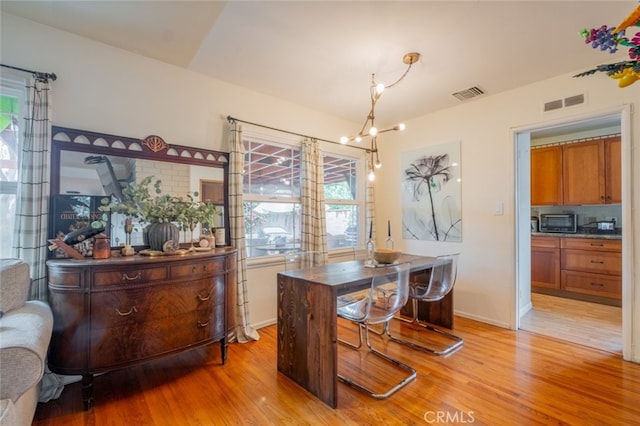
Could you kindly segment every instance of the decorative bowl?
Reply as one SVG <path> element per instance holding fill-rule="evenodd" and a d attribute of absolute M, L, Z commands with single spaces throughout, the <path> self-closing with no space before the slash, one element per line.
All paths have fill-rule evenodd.
<path fill-rule="evenodd" d="M 377 248 L 374 252 L 374 259 L 377 263 L 384 264 L 391 264 L 395 262 L 399 257 L 402 251 L 386 248 Z"/>

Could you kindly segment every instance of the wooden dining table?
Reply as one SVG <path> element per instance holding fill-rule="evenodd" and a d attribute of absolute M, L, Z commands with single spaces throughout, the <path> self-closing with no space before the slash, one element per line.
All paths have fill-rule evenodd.
<path fill-rule="evenodd" d="M 277 362 L 278 370 L 333 408 L 337 407 L 338 372 L 337 297 L 371 285 L 374 269 L 366 266 L 362 260 L 344 261 L 310 268 L 286 271 L 277 274 Z M 441 302 L 421 302 L 418 310 L 420 319 L 447 328 L 453 328 L 453 292 L 450 292 Z M 411 262 L 411 280 L 427 284 L 431 268 L 436 261 L 436 257 L 431 257 L 402 254 L 397 262 Z"/>

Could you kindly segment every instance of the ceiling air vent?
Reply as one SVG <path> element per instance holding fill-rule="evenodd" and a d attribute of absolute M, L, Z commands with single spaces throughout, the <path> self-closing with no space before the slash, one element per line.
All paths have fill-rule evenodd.
<path fill-rule="evenodd" d="M 455 97 L 460 100 L 465 100 L 473 98 L 481 95 L 485 93 L 483 90 L 476 86 L 470 88 L 453 93 L 451 94 Z"/>

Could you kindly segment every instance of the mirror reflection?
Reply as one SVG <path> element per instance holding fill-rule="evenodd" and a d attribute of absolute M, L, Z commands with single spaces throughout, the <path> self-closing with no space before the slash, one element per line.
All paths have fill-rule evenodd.
<path fill-rule="evenodd" d="M 139 182 L 147 176 L 152 176 L 162 181 L 162 193 L 184 197 L 187 193 L 203 193 L 203 189 L 221 187 L 224 179 L 224 171 L 220 168 L 169 162 L 72 151 L 61 151 L 60 158 L 59 178 L 60 186 L 59 193 L 68 195 L 109 196 L 121 197 L 123 188 L 131 182 Z M 117 246 L 125 242 L 126 236 L 124 230 L 124 216 L 113 214 L 111 221 L 111 246 Z M 134 231 L 131 235 L 131 245 L 143 245 L 142 227 L 134 222 Z M 212 201 L 223 211 L 224 201 L 216 196 L 210 200 L 200 197 L 205 201 Z M 181 241 L 200 236 L 197 229 L 194 235 L 181 235 Z M 223 216 L 221 215 L 213 227 L 223 227 Z"/>

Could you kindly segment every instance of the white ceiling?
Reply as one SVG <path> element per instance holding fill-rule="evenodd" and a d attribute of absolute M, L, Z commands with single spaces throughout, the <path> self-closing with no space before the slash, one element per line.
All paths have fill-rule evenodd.
<path fill-rule="evenodd" d="M 418 51 L 422 56 L 403 82 L 384 94 L 376 109 L 376 121 L 382 127 L 472 100 L 460 101 L 451 95 L 455 92 L 478 85 L 488 96 L 537 81 L 625 57 L 626 49 L 615 56 L 593 49 L 577 34 L 581 29 L 617 25 L 638 5 L 636 1 L 297 1 L 2 1 L 0 5 L 2 11 L 82 36 L 353 121 L 363 122 L 368 111 L 371 74 L 375 73 L 377 82 L 390 83 L 404 73 L 403 54 Z M 600 75 L 583 78 L 607 78 Z"/>

